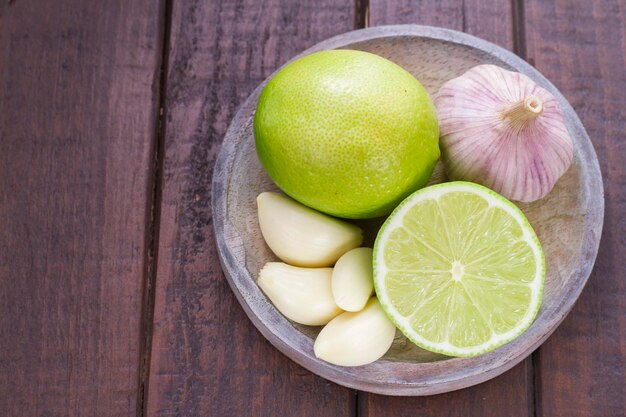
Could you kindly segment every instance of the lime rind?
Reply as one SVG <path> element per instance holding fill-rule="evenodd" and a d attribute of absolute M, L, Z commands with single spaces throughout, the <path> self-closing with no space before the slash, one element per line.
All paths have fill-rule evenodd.
<path fill-rule="evenodd" d="M 497 193 L 483 186 L 469 182 L 457 181 L 434 185 L 417 191 L 405 199 L 391 214 L 384 223 L 379 232 L 374 245 L 373 267 L 374 271 L 374 287 L 381 305 L 390 319 L 402 332 L 406 337 L 418 346 L 430 351 L 450 356 L 471 357 L 486 353 L 515 339 L 529 328 L 533 322 L 540 308 L 544 290 L 546 266 L 545 261 L 545 256 L 535 232 L 523 213 L 518 207 Z M 523 232 L 523 238 L 528 244 L 532 251 L 535 261 L 535 273 L 534 278 L 528 285 L 531 291 L 531 296 L 526 313 L 512 329 L 500 334 L 492 333 L 492 337 L 486 342 L 475 346 L 465 347 L 456 346 L 448 342 L 434 342 L 425 338 L 416 332 L 410 324 L 410 317 L 403 317 L 392 304 L 383 281 L 388 270 L 385 264 L 383 248 L 391 232 L 400 226 L 405 214 L 418 202 L 430 199 L 436 199 L 441 196 L 453 192 L 466 192 L 477 195 L 485 199 L 491 205 L 502 209 L 507 213 L 517 222 Z"/>
<path fill-rule="evenodd" d="M 410 193 L 426 185 L 440 156 L 438 123 L 436 109 L 426 89 L 411 73 L 395 63 L 377 55 L 363 51 L 342 49 L 316 52 L 289 63 L 272 77 L 260 94 L 253 120 L 255 146 L 261 164 L 270 177 L 285 193 L 306 206 L 336 217 L 358 219 L 375 218 L 386 215 Z"/>

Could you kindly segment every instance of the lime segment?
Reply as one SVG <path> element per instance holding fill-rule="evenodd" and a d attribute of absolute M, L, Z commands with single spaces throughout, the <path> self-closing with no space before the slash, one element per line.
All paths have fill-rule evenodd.
<path fill-rule="evenodd" d="M 416 192 L 403 201 L 387 220 L 379 232 L 374 249 L 374 284 L 381 305 L 395 325 L 412 341 L 419 346 L 432 351 L 452 356 L 473 356 L 487 352 L 512 340 L 525 331 L 533 321 L 540 307 L 545 279 L 545 259 L 539 240 L 524 215 L 515 205 L 496 193 L 480 185 L 463 182 L 450 182 L 429 187 Z"/>

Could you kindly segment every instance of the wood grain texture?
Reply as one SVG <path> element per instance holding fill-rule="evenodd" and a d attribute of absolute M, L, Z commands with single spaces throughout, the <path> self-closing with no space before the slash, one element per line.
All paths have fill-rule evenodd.
<path fill-rule="evenodd" d="M 0 414 L 10 416 L 129 416 L 137 414 L 140 358 L 140 327 L 149 191 L 151 187 L 152 146 L 155 140 L 157 108 L 156 82 L 161 54 L 161 29 L 160 2 L 146 0 L 95 2 L 68 0 L 61 4 L 23 1 L 0 3 L 0 221 L 2 228 L 0 239 Z"/>
<path fill-rule="evenodd" d="M 511 7 L 511 2 L 492 0 L 444 0 L 435 2 L 420 0 L 400 0 L 396 1 L 380 0 L 369 0 L 369 26 L 396 24 L 417 24 L 441 27 L 465 32 L 497 44 L 510 50 L 514 48 L 514 38 L 513 11 Z"/>
<path fill-rule="evenodd" d="M 213 166 L 224 132 L 237 107 L 262 80 L 290 58 L 312 44 L 328 37 L 351 29 L 354 21 L 353 3 L 342 1 L 305 2 L 285 1 L 177 1 L 173 3 L 166 99 L 165 148 L 152 355 L 146 416 L 238 416 L 257 415 L 290 416 L 297 410 L 298 415 L 344 416 L 353 414 L 355 407 L 353 391 L 339 387 L 303 369 L 277 351 L 258 333 L 237 302 L 224 277 L 215 250 L 209 197 Z"/>
<path fill-rule="evenodd" d="M 532 393 L 532 370 L 527 359 L 505 373 L 487 382 L 465 389 L 443 394 L 425 397 L 395 397 L 379 395 L 368 393 L 359 393 L 358 416 L 370 417 L 375 416 L 412 417 L 414 416 L 437 417 L 445 416 L 450 417 L 500 417 L 504 416 L 517 417 L 533 417 L 533 404 L 530 400 Z"/>
<path fill-rule="evenodd" d="M 563 324 L 541 348 L 536 360 L 538 416 L 626 416 L 626 285 L 626 266 L 624 262 L 626 226 L 626 170 L 624 164 L 626 153 L 626 112 L 624 102 L 626 87 L 626 74 L 624 67 L 626 60 L 625 28 L 626 4 L 620 0 L 570 1 L 558 0 L 554 1 L 527 1 L 524 6 L 527 58 L 563 92 L 580 116 L 596 149 L 603 174 L 606 200 L 604 229 L 595 269 L 577 304 Z"/>
<path fill-rule="evenodd" d="M 454 392 L 431 397 L 397 398 L 364 393 L 359 395 L 359 416 L 409 415 L 440 416 L 465 416 L 469 415 L 492 416 L 533 416 L 533 397 L 532 368 L 531 360 L 527 359 L 503 375 L 477 386 Z M 514 46 L 513 13 L 510 2 L 474 0 L 470 1 L 448 0 L 440 2 L 430 2 L 410 0 L 393 1 L 377 0 L 370 0 L 370 12 L 369 21 L 372 26 L 385 24 L 412 23 L 444 27 L 466 32 L 485 39 L 511 50 Z"/>
<path fill-rule="evenodd" d="M 395 1 L 381 0 L 369 0 L 369 26 L 375 26 L 395 24 L 417 24 L 434 26 L 463 31 L 464 19 L 464 14 L 463 5 L 461 0 L 444 0 L 435 2 L 424 0 L 399 0 Z"/>

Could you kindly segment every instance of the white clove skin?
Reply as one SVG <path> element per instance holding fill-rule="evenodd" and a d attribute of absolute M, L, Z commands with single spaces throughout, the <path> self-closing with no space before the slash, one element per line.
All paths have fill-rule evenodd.
<path fill-rule="evenodd" d="M 269 262 L 261 269 L 257 282 L 259 286 L 279 311 L 289 319 L 300 324 L 316 326 L 325 324 L 343 312 L 336 304 L 333 297 L 331 287 L 332 268 L 304 268 L 292 266 L 281 262 Z"/>
<path fill-rule="evenodd" d="M 363 237 L 362 230 L 357 226 L 321 213 L 305 206 L 282 194 L 273 192 L 264 192 L 257 197 L 258 217 L 261 230 L 265 241 L 274 254 L 283 261 L 291 265 L 306 267 L 326 267 L 333 266 L 339 257 L 351 249 L 358 247 L 362 243 Z"/>
<path fill-rule="evenodd" d="M 557 100 L 551 93 L 535 84 L 530 78 L 523 74 L 506 70 L 494 65 L 478 65 L 464 74 L 443 84 L 433 99 L 438 111 L 440 126 L 440 145 L 446 173 L 451 180 L 466 180 L 484 185 L 512 200 L 530 202 L 542 198 L 550 192 L 557 181 L 568 170 L 573 158 L 573 143 L 566 127 L 562 111 Z"/>
<path fill-rule="evenodd" d="M 335 265 L 332 276 L 332 291 L 336 304 L 345 311 L 357 312 L 364 308 L 370 298 L 373 294 L 373 257 L 371 248 L 362 247 L 353 249 L 341 256 Z"/>
<path fill-rule="evenodd" d="M 393 341 L 396 329 L 393 323 L 387 317 L 375 296 L 368 301 L 364 309 L 358 312 L 345 312 L 335 318 L 326 325 L 319 334 L 314 345 L 314 352 L 316 357 L 333 364 L 343 366 L 359 366 L 368 364 L 377 360 L 387 352 Z"/>

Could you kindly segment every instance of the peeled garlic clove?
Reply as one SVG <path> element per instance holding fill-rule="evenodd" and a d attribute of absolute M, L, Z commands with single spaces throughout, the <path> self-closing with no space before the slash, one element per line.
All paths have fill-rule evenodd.
<path fill-rule="evenodd" d="M 362 231 L 359 227 L 318 212 L 301 204 L 282 194 L 271 192 L 264 192 L 257 197 L 258 215 L 261 231 L 268 246 L 280 259 L 292 265 L 307 267 L 324 267 L 331 266 L 347 251 L 360 245 L 363 239 Z"/>
<path fill-rule="evenodd" d="M 375 361 L 384 355 L 390 347 L 393 341 L 395 333 L 395 326 L 386 316 L 376 298 L 372 296 L 364 309 L 358 312 L 345 312 L 330 321 L 320 332 L 314 344 L 314 352 L 317 357 L 330 363 L 342 366 L 358 366 L 367 364 Z"/>
<path fill-rule="evenodd" d="M 257 282 L 259 286 L 279 311 L 289 319 L 297 323 L 316 326 L 326 324 L 343 311 L 335 303 L 332 295 L 331 284 L 332 268 L 304 268 L 296 267 L 279 262 L 269 262 L 261 269 Z"/>
<path fill-rule="evenodd" d="M 342 310 L 355 312 L 362 310 L 373 293 L 373 268 L 372 261 L 373 257 L 371 248 L 362 247 L 353 249 L 341 256 L 335 265 L 332 275 L 332 290 L 335 302 Z"/>
<path fill-rule="evenodd" d="M 546 90 L 538 86 L 528 77 L 520 73 L 508 71 L 493 65 L 478 65 L 461 76 L 445 83 L 433 98 L 439 114 L 441 155 L 449 179 L 476 182 L 491 188 L 509 199 L 526 202 L 534 201 L 543 197 L 550 192 L 554 185 L 570 166 L 573 156 L 573 144 L 566 127 L 561 109 L 555 97 Z"/>

